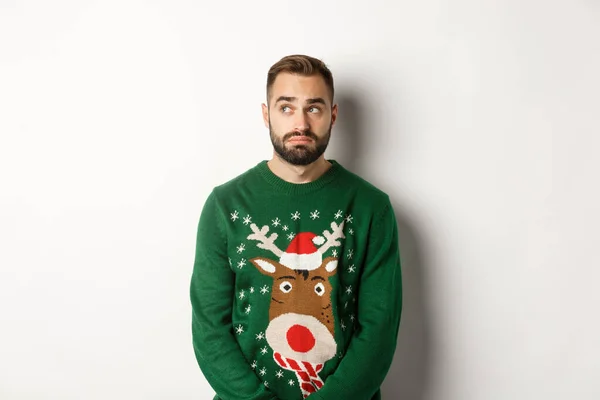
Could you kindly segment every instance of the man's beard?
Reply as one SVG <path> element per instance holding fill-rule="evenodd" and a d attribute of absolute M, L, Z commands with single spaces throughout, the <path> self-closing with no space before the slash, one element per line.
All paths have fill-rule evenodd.
<path fill-rule="evenodd" d="M 310 164 L 317 160 L 325 151 L 328 146 L 332 127 L 331 124 L 326 134 L 320 140 L 315 133 L 309 130 L 301 132 L 292 132 L 286 133 L 283 137 L 279 138 L 274 134 L 270 122 L 269 127 L 271 140 L 275 151 L 281 158 L 292 165 L 305 166 Z M 285 142 L 290 138 L 296 136 L 305 136 L 314 140 L 314 149 L 312 144 L 308 145 L 300 144 L 286 147 Z"/>

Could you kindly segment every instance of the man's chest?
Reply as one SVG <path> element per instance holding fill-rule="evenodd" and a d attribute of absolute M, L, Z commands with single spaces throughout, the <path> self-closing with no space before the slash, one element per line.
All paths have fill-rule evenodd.
<path fill-rule="evenodd" d="M 335 202 L 329 201 L 326 205 L 315 202 L 308 204 L 293 202 L 274 205 L 249 204 L 242 202 L 230 205 L 226 211 L 227 219 L 226 226 L 227 250 L 233 272 L 239 273 L 252 264 L 249 260 L 256 258 L 271 261 L 293 270 L 317 271 L 321 268 L 326 268 L 325 259 L 329 262 L 335 259 L 337 266 L 344 268 L 345 272 L 352 273 L 358 269 L 356 263 L 368 242 L 370 215 L 358 212 L 352 205 L 345 202 Z"/>

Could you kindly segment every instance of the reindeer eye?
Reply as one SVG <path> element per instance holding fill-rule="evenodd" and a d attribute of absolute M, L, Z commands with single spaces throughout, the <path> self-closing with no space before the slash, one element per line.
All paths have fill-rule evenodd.
<path fill-rule="evenodd" d="M 324 292 L 325 294 L 325 289 L 323 283 L 318 283 L 315 287 L 314 289 L 316 294 L 320 296 L 323 296 Z"/>
<path fill-rule="evenodd" d="M 290 282 L 286 281 L 285 281 L 280 284 L 280 290 L 285 293 L 289 293 L 292 289 L 292 285 Z"/>

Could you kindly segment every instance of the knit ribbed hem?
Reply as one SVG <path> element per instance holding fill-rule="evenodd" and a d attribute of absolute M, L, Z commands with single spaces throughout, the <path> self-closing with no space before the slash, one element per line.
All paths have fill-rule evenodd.
<path fill-rule="evenodd" d="M 335 160 L 328 160 L 332 165 L 325 173 L 315 180 L 307 183 L 292 183 L 284 180 L 272 172 L 267 163 L 266 159 L 256 165 L 255 169 L 273 188 L 275 192 L 290 195 L 299 195 L 314 192 L 324 187 L 335 179 L 339 174 L 342 169 L 341 165 Z"/>

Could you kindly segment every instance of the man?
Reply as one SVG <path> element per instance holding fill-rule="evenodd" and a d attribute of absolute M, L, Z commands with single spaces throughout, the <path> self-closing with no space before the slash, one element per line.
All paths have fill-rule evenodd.
<path fill-rule="evenodd" d="M 274 150 L 272 160 L 264 161 L 232 180 L 214 188 L 205 203 L 199 221 L 194 269 L 191 280 L 192 328 L 195 354 L 200 368 L 216 393 L 214 399 L 233 400 L 297 400 L 305 398 L 317 400 L 360 400 L 381 399 L 380 387 L 393 359 L 402 306 L 401 274 L 396 221 L 388 195 L 346 169 L 334 160 L 327 160 L 324 156 L 337 115 L 332 74 L 322 61 L 307 56 L 286 56 L 271 67 L 267 79 L 267 103 L 262 105 L 264 123 L 269 130 Z"/>

